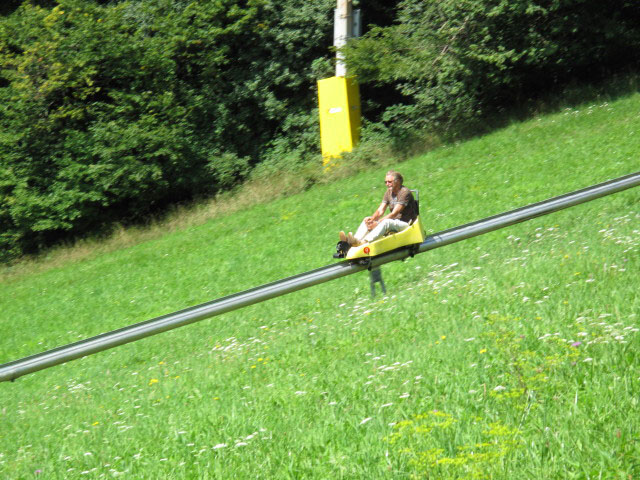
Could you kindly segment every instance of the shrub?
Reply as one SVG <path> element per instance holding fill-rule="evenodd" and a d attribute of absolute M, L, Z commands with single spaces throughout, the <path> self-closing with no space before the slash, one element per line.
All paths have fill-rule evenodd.
<path fill-rule="evenodd" d="M 315 124 L 313 60 L 329 53 L 332 16 L 330 2 L 227 0 L 204 2 L 170 2 L 165 0 L 105 2 L 59 0 L 52 9 L 26 2 L 12 14 L 0 20 L 0 248 L 4 258 L 36 250 L 66 236 L 98 231 L 114 221 L 136 221 L 168 203 L 216 193 L 245 178 L 251 167 L 295 144 L 299 157 L 318 147 L 310 124 Z"/>
<path fill-rule="evenodd" d="M 388 125 L 400 125 L 402 131 L 416 127 L 449 130 L 471 120 L 476 120 L 499 106 L 511 105 L 578 78 L 594 78 L 599 75 L 605 75 L 622 66 L 637 65 L 640 33 L 636 27 L 640 14 L 640 4 L 621 0 L 614 5 L 593 0 L 570 0 L 562 2 L 542 2 L 535 0 L 516 0 L 508 2 L 447 0 L 436 2 L 405 0 L 400 2 L 396 25 L 376 28 L 346 48 L 348 66 L 362 81 L 397 88 L 404 97 L 404 102 L 393 102 L 381 118 Z"/>

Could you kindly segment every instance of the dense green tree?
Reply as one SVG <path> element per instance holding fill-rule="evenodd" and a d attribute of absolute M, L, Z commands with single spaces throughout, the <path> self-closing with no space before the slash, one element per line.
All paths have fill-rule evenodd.
<path fill-rule="evenodd" d="M 449 128 L 471 119 L 476 119 L 493 108 L 514 103 L 571 80 L 591 78 L 621 66 L 637 63 L 640 31 L 637 27 L 640 16 L 640 3 L 628 1 L 601 2 L 594 0 L 441 0 L 437 1 L 405 0 L 400 3 L 396 25 L 374 29 L 346 50 L 349 69 L 359 75 L 362 82 L 397 88 L 406 100 L 386 110 L 385 119 L 392 124 Z"/>
<path fill-rule="evenodd" d="M 79 0 L 60 0 L 53 9 L 26 3 L 0 24 L 0 239 L 5 255 L 34 250 L 70 232 L 87 232 L 115 219 L 140 218 L 164 204 L 218 191 L 241 179 L 252 165 L 292 144 L 303 153 L 317 148 L 313 60 L 330 54 L 332 2 L 247 0 L 187 1 L 124 1 L 102 4 Z"/>
<path fill-rule="evenodd" d="M 243 179 L 257 164 L 276 169 L 299 164 L 319 152 L 315 80 L 332 75 L 333 0 L 9 0 L 0 8 L 0 260 L 39 249 L 67 236 L 97 231 L 115 221 L 138 220 L 168 204 L 218 192 Z M 413 0 L 391 1 L 373 0 L 354 3 L 362 9 L 366 35 L 346 48 L 349 71 L 359 76 L 365 115 L 381 122 L 398 138 L 417 128 L 449 129 L 573 79 L 588 77 L 638 62 L 640 4 L 626 0 L 599 2 L 592 0 Z"/>

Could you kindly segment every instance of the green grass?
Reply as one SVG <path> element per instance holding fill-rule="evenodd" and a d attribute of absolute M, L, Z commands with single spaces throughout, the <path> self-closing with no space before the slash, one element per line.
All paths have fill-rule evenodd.
<path fill-rule="evenodd" d="M 33 374 L 0 386 L 0 477 L 7 478 L 310 478 L 636 478 L 640 473 L 640 362 L 638 353 L 640 190 L 635 189 L 382 267 L 388 295 L 370 299 L 367 274 L 351 276 Z M 123 249 L 29 274 L 6 277 L 0 285 L 0 362 L 5 362 L 330 263 L 338 229 L 355 229 L 360 218 L 374 209 L 382 196 L 385 169 L 377 169 Z M 586 105 L 509 126 L 493 134 L 436 150 L 397 166 L 410 187 L 421 189 L 421 214 L 431 233 L 639 170 L 640 94 L 607 103 Z"/>

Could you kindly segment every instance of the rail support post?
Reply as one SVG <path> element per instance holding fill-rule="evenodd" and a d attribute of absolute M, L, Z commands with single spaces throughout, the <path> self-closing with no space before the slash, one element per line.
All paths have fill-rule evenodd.
<path fill-rule="evenodd" d="M 370 270 L 370 275 L 371 297 L 375 298 L 376 293 L 375 284 L 380 282 L 380 287 L 383 294 L 386 294 L 386 288 L 382 276 L 382 272 L 380 267 L 375 267 Z"/>

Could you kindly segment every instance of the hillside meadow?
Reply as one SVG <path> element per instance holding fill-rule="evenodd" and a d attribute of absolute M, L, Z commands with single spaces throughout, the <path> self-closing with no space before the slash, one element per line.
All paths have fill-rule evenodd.
<path fill-rule="evenodd" d="M 0 477 L 5 478 L 493 478 L 637 478 L 640 474 L 639 250 L 640 246 L 640 192 L 637 188 L 382 267 L 387 292 L 371 299 L 367 274 L 357 274 L 49 369 L 0 385 Z M 383 195 L 386 166 L 313 188 L 305 192 L 255 206 L 122 249 L 16 275 L 5 275 L 0 286 L 0 362 L 5 362 L 328 264 L 340 229 L 355 229 L 360 218 L 374 210 Z M 420 189 L 421 213 L 429 234 L 639 170 L 640 94 L 569 108 L 416 157 L 394 167 L 405 175 L 405 185 Z"/>

